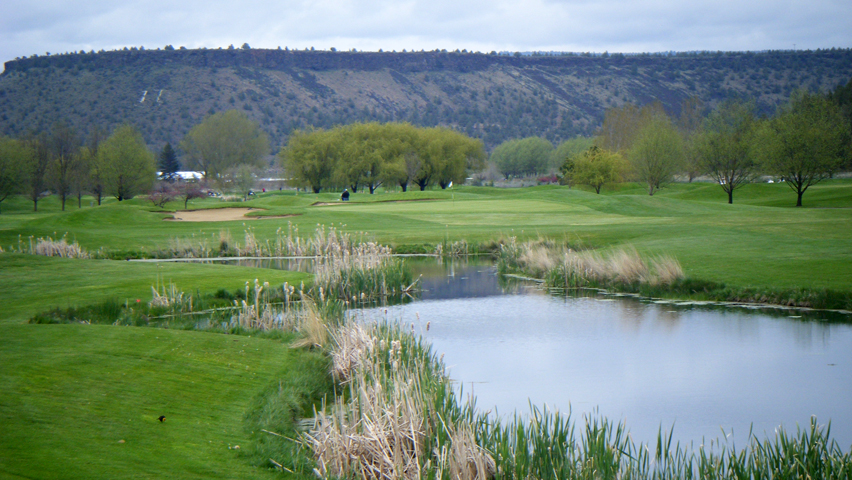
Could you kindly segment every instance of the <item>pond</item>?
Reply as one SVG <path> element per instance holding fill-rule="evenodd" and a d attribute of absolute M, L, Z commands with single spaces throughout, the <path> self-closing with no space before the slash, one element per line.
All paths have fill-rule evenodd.
<path fill-rule="evenodd" d="M 719 438 L 743 447 L 751 428 L 761 440 L 781 426 L 794 434 L 797 426 L 807 427 L 813 414 L 821 424 L 831 421 L 831 435 L 847 452 L 852 442 L 852 327 L 848 317 L 815 312 L 657 303 L 626 297 L 552 295 L 534 285 L 499 278 L 493 266 L 450 262 L 440 266 L 419 262 L 424 292 L 417 301 L 400 306 L 362 310 L 356 314 L 368 319 L 383 318 L 414 325 L 432 345 L 434 353 L 443 354 L 451 377 L 461 385 L 464 392 L 475 394 L 478 408 L 500 415 L 529 412 L 529 404 L 570 412 L 580 426 L 584 414 L 599 415 L 625 424 L 636 442 L 655 443 L 659 429 L 672 430 L 675 441 L 696 446 Z"/>

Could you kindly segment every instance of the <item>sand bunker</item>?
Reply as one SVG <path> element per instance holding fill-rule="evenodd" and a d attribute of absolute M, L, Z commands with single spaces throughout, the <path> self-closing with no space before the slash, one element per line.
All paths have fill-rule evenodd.
<path fill-rule="evenodd" d="M 241 221 L 239 220 L 260 220 L 282 218 L 290 217 L 295 215 L 261 216 L 245 216 L 249 211 L 260 211 L 260 209 L 244 208 L 222 208 L 220 209 L 190 210 L 186 211 L 178 211 L 174 213 L 172 218 L 167 218 L 164 220 L 177 221 L 200 222 Z"/>

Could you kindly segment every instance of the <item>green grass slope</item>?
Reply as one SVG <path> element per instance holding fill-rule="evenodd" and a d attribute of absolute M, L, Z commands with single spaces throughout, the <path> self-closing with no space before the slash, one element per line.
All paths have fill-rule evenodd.
<path fill-rule="evenodd" d="M 78 325 L 4 325 L 0 355 L 0 478 L 81 479 L 171 479 L 247 479 L 278 478 L 271 469 L 250 466 L 246 452 L 252 432 L 247 431 L 243 419 L 257 395 L 271 384 L 310 364 L 301 357 L 311 354 L 290 348 L 280 342 L 242 336 L 145 328 Z M 160 414 L 166 417 L 165 423 L 157 420 Z"/>

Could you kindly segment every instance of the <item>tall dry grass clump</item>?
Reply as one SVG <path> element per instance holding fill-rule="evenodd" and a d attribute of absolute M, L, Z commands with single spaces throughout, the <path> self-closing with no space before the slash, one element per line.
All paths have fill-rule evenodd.
<path fill-rule="evenodd" d="M 282 324 L 281 312 L 270 304 L 268 296 L 270 286 L 268 282 L 264 282 L 261 286 L 258 279 L 254 279 L 254 288 L 246 281 L 245 292 L 245 299 L 235 301 L 235 304 L 239 309 L 236 315 L 236 321 L 239 326 L 246 329 L 270 330 L 274 328 L 281 328 Z"/>
<path fill-rule="evenodd" d="M 292 320 L 288 323 L 294 325 L 295 331 L 301 334 L 302 338 L 293 343 L 294 348 L 308 347 L 321 349 L 328 345 L 329 333 L 329 328 L 314 300 L 308 296 L 303 294 L 301 297 L 301 309 L 298 310 L 294 309 L 289 310 L 292 316 Z"/>
<path fill-rule="evenodd" d="M 520 271 L 536 277 L 545 279 L 549 286 L 566 288 L 651 285 L 649 286 L 670 285 L 685 278 L 684 272 L 678 261 L 669 255 L 644 258 L 632 247 L 622 248 L 604 253 L 591 250 L 576 251 L 563 245 L 545 240 L 531 241 L 520 243 L 513 238 L 501 245 L 500 260 L 501 271 Z"/>
<path fill-rule="evenodd" d="M 147 304 L 151 308 L 163 308 L 182 311 L 192 311 L 192 296 L 185 296 L 183 291 L 179 290 L 175 284 L 169 282 L 169 286 L 163 285 L 159 289 L 152 285 L 152 300 Z"/>
<path fill-rule="evenodd" d="M 323 257 L 340 252 L 352 252 L 364 243 L 364 234 L 355 235 L 341 231 L 333 225 L 328 227 L 324 225 L 318 225 L 311 236 L 305 237 L 300 236 L 298 227 L 288 223 L 287 229 L 278 228 L 273 239 L 259 240 L 251 227 L 246 228 L 244 234 L 244 245 L 234 245 L 236 253 L 240 256 L 269 257 Z"/>
<path fill-rule="evenodd" d="M 364 243 L 367 235 L 347 233 L 334 226 L 317 225 L 312 235 L 302 237 L 298 227 L 288 223 L 288 228 L 278 228 L 273 238 L 261 239 L 252 227 L 246 226 L 243 231 L 242 242 L 232 236 L 230 230 L 224 229 L 207 237 L 202 234 L 183 238 L 171 238 L 167 248 L 154 253 L 154 255 L 163 258 L 210 258 L 219 256 L 226 257 L 322 257 L 337 251 L 352 251 Z"/>
<path fill-rule="evenodd" d="M 317 258 L 314 269 L 315 277 L 315 287 L 322 289 L 326 296 L 353 302 L 367 302 L 407 294 L 415 287 L 410 271 L 405 267 L 402 261 L 392 256 L 392 250 L 388 247 L 369 242 L 347 248 L 343 246 L 328 248 L 325 255 Z"/>
<path fill-rule="evenodd" d="M 356 371 L 356 378 L 351 384 L 349 401 L 339 396 L 331 408 L 317 414 L 309 432 L 304 435 L 304 441 L 314 452 L 318 467 L 318 473 L 322 478 L 347 476 L 353 474 L 364 479 L 420 479 L 420 468 L 423 463 L 425 430 L 422 406 L 418 402 L 420 396 L 418 380 L 409 376 L 407 370 L 397 369 L 388 373 L 378 371 L 377 365 L 373 365 L 372 370 L 361 368 Z M 376 376 L 385 376 L 386 382 L 375 381 Z"/>
<path fill-rule="evenodd" d="M 322 478 L 354 477 L 365 479 L 400 479 L 435 478 L 483 479 L 492 477 L 496 471 L 493 457 L 477 444 L 471 422 L 464 423 L 442 364 L 416 339 L 394 326 L 373 324 L 369 326 L 350 320 L 332 334 L 332 366 L 334 378 L 348 387 L 349 395 L 337 397 L 334 403 L 316 414 L 302 440 L 314 453 L 317 464 L 316 474 Z"/>
<path fill-rule="evenodd" d="M 45 238 L 40 237 L 34 240 L 32 236 L 30 238 L 29 254 L 40 255 L 52 257 L 56 257 L 82 259 L 87 259 L 91 258 L 90 254 L 75 241 L 72 243 L 68 243 L 65 234 L 61 239 L 55 240 L 49 236 Z"/>

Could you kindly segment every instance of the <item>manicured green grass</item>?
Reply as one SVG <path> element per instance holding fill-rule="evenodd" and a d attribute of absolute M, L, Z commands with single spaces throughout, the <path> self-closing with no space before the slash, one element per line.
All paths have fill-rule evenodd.
<path fill-rule="evenodd" d="M 244 419 L 251 406 L 256 408 L 261 392 L 286 383 L 291 375 L 308 375 L 322 379 L 326 374 L 308 351 L 292 349 L 280 341 L 231 335 L 146 328 L 85 325 L 2 325 L 0 359 L 0 477 L 53 479 L 192 478 L 280 478 L 271 469 L 252 466 L 250 439 L 262 433 L 250 430 L 263 423 L 256 418 Z M 157 421 L 162 414 L 166 422 Z"/>
<path fill-rule="evenodd" d="M 234 240 L 241 242 L 248 225 L 259 239 L 270 239 L 290 223 L 299 227 L 302 235 L 310 235 L 318 224 L 335 225 L 348 232 L 367 232 L 372 239 L 401 248 L 464 239 L 473 244 L 490 242 L 506 236 L 530 237 L 549 236 L 580 246 L 611 247 L 630 245 L 647 254 L 671 254 L 680 260 L 689 276 L 741 287 L 814 288 L 852 289 L 852 181 L 830 180 L 810 188 L 805 197 L 805 208 L 792 207 L 795 200 L 786 184 L 751 184 L 737 191 L 731 206 L 720 186 L 710 183 L 674 184 L 650 198 L 638 184 L 621 184 L 598 195 L 582 189 L 553 186 L 516 189 L 465 187 L 454 189 L 353 195 L 350 203 L 339 202 L 337 193 L 297 194 L 293 192 L 270 192 L 247 202 L 226 203 L 212 198 L 195 201 L 195 207 L 251 206 L 259 209 L 257 215 L 297 215 L 270 220 L 196 223 L 162 221 L 168 215 L 139 200 L 78 209 L 74 206 L 61 213 L 45 199 L 43 211 L 33 215 L 29 204 L 12 202 L 0 217 L 0 245 L 7 249 L 32 235 L 58 237 L 66 233 L 92 252 L 101 248 L 120 253 L 145 254 L 179 238 L 214 241 L 222 230 L 229 230 Z"/>
<path fill-rule="evenodd" d="M 108 260 L 79 260 L 6 253 L 0 255 L 0 304 L 4 305 L 0 313 L 0 325 L 25 322 L 34 314 L 56 307 L 82 306 L 113 299 L 123 302 L 150 301 L 152 297 L 152 285 L 173 283 L 185 293 L 213 293 L 220 289 L 232 291 L 244 288 L 246 282 L 253 282 L 256 278 L 276 286 L 289 282 L 292 286 L 311 281 L 311 277 L 303 273 L 223 265 L 211 265 L 172 263 L 144 263 Z"/>

